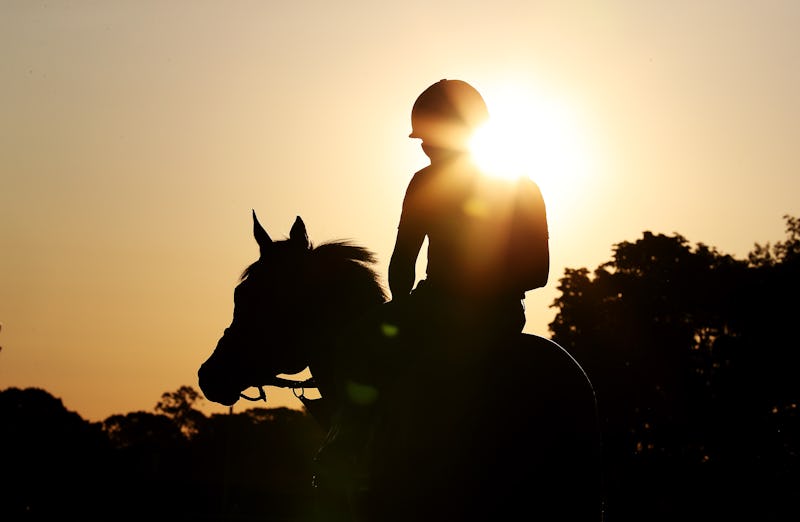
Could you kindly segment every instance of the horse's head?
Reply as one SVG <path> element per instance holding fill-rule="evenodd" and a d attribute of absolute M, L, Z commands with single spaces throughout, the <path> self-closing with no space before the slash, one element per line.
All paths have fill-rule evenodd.
<path fill-rule="evenodd" d="M 313 353 L 325 336 L 330 337 L 332 321 L 341 321 L 344 314 L 352 314 L 370 304 L 383 301 L 384 294 L 373 272 L 365 263 L 374 262 L 372 254 L 363 249 L 342 243 L 331 243 L 314 248 L 309 241 L 304 222 L 297 216 L 287 239 L 273 241 L 253 213 L 253 232 L 260 249 L 260 258 L 245 270 L 234 292 L 234 309 L 232 322 L 219 340 L 213 353 L 201 366 L 198 372 L 200 388 L 207 399 L 225 405 L 233 405 L 246 388 L 279 383 L 278 374 L 296 374 L 313 365 Z"/>

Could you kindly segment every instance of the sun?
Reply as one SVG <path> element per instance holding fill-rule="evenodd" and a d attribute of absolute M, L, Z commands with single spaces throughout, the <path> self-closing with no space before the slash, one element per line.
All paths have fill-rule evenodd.
<path fill-rule="evenodd" d="M 567 187 L 583 175 L 588 158 L 585 142 L 575 111 L 561 101 L 532 93 L 505 88 L 485 95 L 490 114 L 490 120 L 475 132 L 470 142 L 470 150 L 476 163 L 484 170 L 492 175 L 508 178 L 529 176 L 543 188 L 553 189 L 557 186 Z"/>

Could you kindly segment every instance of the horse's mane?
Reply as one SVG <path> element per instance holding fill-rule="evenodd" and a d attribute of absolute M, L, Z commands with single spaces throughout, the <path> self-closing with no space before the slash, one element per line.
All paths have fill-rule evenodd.
<path fill-rule="evenodd" d="M 369 270 L 373 270 L 368 266 L 376 263 L 377 259 L 374 253 L 370 250 L 364 247 L 355 244 L 348 240 L 340 240 L 336 241 L 325 242 L 316 247 L 312 243 L 311 249 L 316 255 L 337 257 L 343 259 L 347 259 L 364 264 Z"/>
<path fill-rule="evenodd" d="M 335 273 L 340 278 L 346 278 L 346 283 L 361 288 L 376 288 L 385 301 L 387 294 L 374 267 L 377 262 L 377 257 L 372 251 L 349 240 L 337 240 L 322 243 L 317 246 L 310 243 L 308 249 L 296 250 L 298 252 L 308 256 L 318 270 L 331 274 Z M 260 259 L 247 267 L 242 273 L 240 280 L 246 279 L 260 263 Z"/>
<path fill-rule="evenodd" d="M 321 266 L 341 269 L 352 277 L 355 282 L 367 286 L 367 283 L 379 287 L 383 290 L 377 273 L 373 267 L 377 262 L 377 257 L 371 250 L 355 244 L 348 240 L 324 242 L 317 247 L 311 246 L 311 255 Z"/>

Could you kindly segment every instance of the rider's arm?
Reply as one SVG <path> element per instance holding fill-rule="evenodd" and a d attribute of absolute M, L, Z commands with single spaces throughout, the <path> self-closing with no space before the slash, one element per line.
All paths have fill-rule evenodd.
<path fill-rule="evenodd" d="M 405 195 L 394 248 L 388 270 L 388 281 L 393 300 L 410 295 L 416 279 L 415 269 L 416 261 L 426 234 L 423 217 L 425 213 L 420 203 L 420 173 L 417 173 L 410 182 Z"/>
<path fill-rule="evenodd" d="M 408 295 L 412 290 L 415 280 L 415 270 L 416 260 L 423 242 L 425 234 L 413 227 L 403 225 L 402 220 L 398 230 L 395 246 L 390 261 L 388 273 L 389 286 L 393 299 L 401 298 Z"/>
<path fill-rule="evenodd" d="M 510 258 L 514 261 L 510 269 L 524 290 L 530 290 L 545 286 L 549 277 L 550 260 L 548 227 L 545 203 L 538 185 L 528 179 L 522 179 L 520 183 L 516 208 L 515 225 Z"/>

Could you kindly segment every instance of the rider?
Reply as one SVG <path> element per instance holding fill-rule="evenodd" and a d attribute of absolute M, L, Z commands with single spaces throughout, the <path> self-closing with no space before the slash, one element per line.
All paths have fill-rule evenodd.
<path fill-rule="evenodd" d="M 484 342 L 500 335 L 519 335 L 525 323 L 523 300 L 526 291 L 547 284 L 549 265 L 548 233 L 545 206 L 538 186 L 526 176 L 512 181 L 490 176 L 475 165 L 468 151 L 470 136 L 490 117 L 484 100 L 474 87 L 460 80 L 442 80 L 428 87 L 417 99 L 411 113 L 412 137 L 421 139 L 423 152 L 430 158 L 430 165 L 413 175 L 406 192 L 389 270 L 391 301 L 341 337 L 342 351 L 353 350 L 342 369 L 344 405 L 336 420 L 340 429 L 323 449 L 317 461 L 330 482 L 352 484 L 354 492 L 364 492 L 363 505 L 368 520 L 441 520 L 442 511 L 455 497 L 486 478 L 468 469 L 471 462 L 487 462 L 494 458 L 486 453 L 495 442 L 486 434 L 502 423 L 498 420 L 481 427 L 479 383 L 492 379 L 494 369 L 504 362 L 514 364 L 516 342 Z M 428 243 L 427 275 L 414 289 L 416 261 L 426 236 Z M 461 502 L 461 510 L 473 504 Z"/>
<path fill-rule="evenodd" d="M 527 175 L 512 181 L 490 176 L 480 170 L 471 159 L 468 148 L 470 138 L 478 127 L 489 119 L 488 109 L 480 93 L 469 84 L 461 80 L 443 79 L 424 90 L 414 103 L 411 114 L 412 131 L 409 137 L 422 140 L 421 147 L 430 160 L 430 165 L 415 173 L 407 187 L 388 273 L 393 302 L 402 303 L 408 299 L 413 315 L 423 321 L 445 320 L 438 326 L 466 328 L 475 333 L 519 333 L 525 325 L 524 292 L 546 285 L 548 279 L 549 263 L 548 229 L 544 202 L 538 187 Z M 414 289 L 416 261 L 426 236 L 428 240 L 427 276 Z"/>

